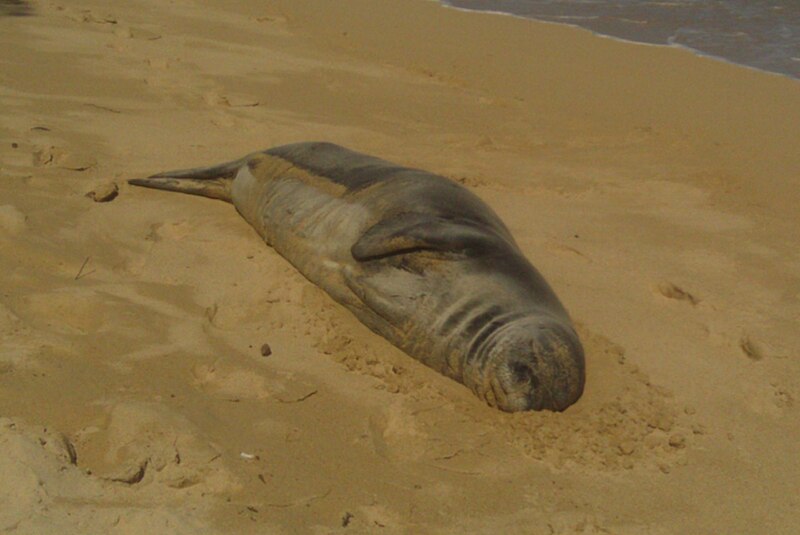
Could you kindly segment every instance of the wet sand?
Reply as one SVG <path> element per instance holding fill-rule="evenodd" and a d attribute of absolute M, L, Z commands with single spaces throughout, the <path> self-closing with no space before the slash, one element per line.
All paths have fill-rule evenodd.
<path fill-rule="evenodd" d="M 320 0 L 270 2 L 266 8 L 243 0 L 139 1 L 112 7 L 93 0 L 78 6 L 48 0 L 32 4 L 32 16 L 0 17 L 0 411 L 0 529 L 20 533 L 792 533 L 800 517 L 800 410 L 800 237 L 800 83 L 675 50 L 616 42 L 573 28 L 446 9 L 430 1 L 352 0 L 345 11 Z M 124 180 L 166 169 L 214 164 L 271 146 L 303 140 L 326 140 L 453 178 L 486 200 L 505 220 L 525 252 L 553 286 L 577 323 L 588 355 L 585 397 L 564 413 L 503 414 L 484 406 L 467 389 L 420 365 L 369 331 L 264 244 L 227 203 L 134 188 Z M 109 192 L 114 182 L 119 194 L 107 202 L 95 202 Z"/>

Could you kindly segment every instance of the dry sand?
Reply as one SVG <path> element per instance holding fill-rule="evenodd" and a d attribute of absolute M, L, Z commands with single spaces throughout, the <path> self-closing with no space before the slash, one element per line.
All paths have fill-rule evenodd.
<path fill-rule="evenodd" d="M 621 43 L 572 28 L 450 10 L 424 0 L 297 1 L 191 0 L 121 2 L 40 0 L 26 17 L 0 17 L 0 531 L 29 534 L 66 533 L 796 533 L 800 518 L 800 83 L 675 50 Z M 588 376 L 585 397 L 567 412 L 509 415 L 485 407 L 464 388 L 421 366 L 367 330 L 260 241 L 229 204 L 129 187 L 125 179 L 171 168 L 212 164 L 267 147 L 302 140 L 327 140 L 452 177 L 475 191 L 501 214 L 525 251 L 551 282 L 579 326 L 587 350 Z M 119 196 L 102 204 L 84 196 L 114 181 Z"/>

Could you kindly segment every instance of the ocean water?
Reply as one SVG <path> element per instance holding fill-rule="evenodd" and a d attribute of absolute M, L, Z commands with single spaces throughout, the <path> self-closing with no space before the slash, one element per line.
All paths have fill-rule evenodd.
<path fill-rule="evenodd" d="M 443 4 L 463 9 L 504 13 L 539 20 L 578 26 L 603 35 L 631 41 L 651 44 L 681 46 L 701 54 L 766 71 L 800 79 L 800 0 L 442 0 Z"/>

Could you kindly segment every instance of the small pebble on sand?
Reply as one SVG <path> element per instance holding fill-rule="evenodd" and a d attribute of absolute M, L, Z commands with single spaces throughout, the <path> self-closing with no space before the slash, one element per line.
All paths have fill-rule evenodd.
<path fill-rule="evenodd" d="M 119 189 L 115 182 L 108 182 L 106 183 L 100 184 L 91 190 L 84 195 L 96 202 L 108 202 L 117 197 Z"/>

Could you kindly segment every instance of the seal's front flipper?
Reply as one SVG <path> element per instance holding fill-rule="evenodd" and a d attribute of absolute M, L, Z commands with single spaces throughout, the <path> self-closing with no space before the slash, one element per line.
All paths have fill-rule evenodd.
<path fill-rule="evenodd" d="M 423 278 L 401 270 L 383 271 L 367 276 L 359 273 L 351 268 L 346 268 L 342 274 L 346 285 L 366 308 L 379 317 L 394 328 L 401 328 L 409 315 L 408 311 L 417 310 L 426 293 Z"/>
<path fill-rule="evenodd" d="M 396 255 L 425 251 L 470 255 L 484 254 L 493 250 L 504 241 L 502 237 L 488 229 L 482 224 L 466 220 L 450 219 L 423 213 L 405 213 L 380 222 L 368 229 L 351 248 L 351 253 L 357 261 L 369 261 Z"/>
<path fill-rule="evenodd" d="M 210 167 L 177 170 L 158 173 L 147 178 L 133 179 L 128 181 L 131 185 L 204 196 L 231 202 L 231 185 L 239 169 L 248 162 L 246 158 Z"/>

